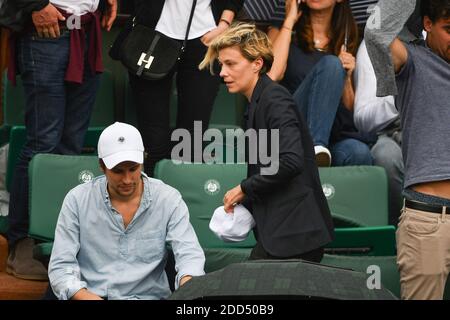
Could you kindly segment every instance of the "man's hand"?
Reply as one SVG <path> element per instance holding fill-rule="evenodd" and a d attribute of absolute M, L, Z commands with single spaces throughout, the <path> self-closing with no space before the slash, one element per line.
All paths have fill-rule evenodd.
<path fill-rule="evenodd" d="M 179 286 L 181 287 L 182 286 L 188 281 L 192 279 L 192 276 L 188 275 L 184 276 L 180 279 L 180 281 Z"/>
<path fill-rule="evenodd" d="M 244 199 L 245 195 L 242 190 L 240 185 L 239 185 L 234 188 L 228 191 L 225 195 L 223 200 L 224 204 L 224 209 L 226 213 L 230 213 L 234 212 L 234 207 L 240 202 Z"/>
<path fill-rule="evenodd" d="M 64 17 L 52 4 L 48 4 L 47 6 L 39 11 L 32 12 L 32 20 L 38 33 L 39 37 L 50 38 L 56 38 L 60 36 L 59 21 L 65 21 Z"/>
<path fill-rule="evenodd" d="M 76 292 L 74 296 L 72 296 L 71 300 L 103 300 L 102 298 L 95 294 L 83 288 Z"/>
<path fill-rule="evenodd" d="M 356 66 L 356 60 L 354 56 L 351 53 L 347 52 L 346 51 L 344 45 L 343 45 L 341 49 L 341 54 L 340 52 L 339 59 L 340 59 L 344 69 L 347 71 L 347 77 L 351 77 L 352 74 Z"/>
<path fill-rule="evenodd" d="M 117 16 L 117 0 L 107 0 L 107 7 L 104 13 L 103 12 L 102 23 L 102 27 L 108 31 L 110 31 L 113 24 Z"/>

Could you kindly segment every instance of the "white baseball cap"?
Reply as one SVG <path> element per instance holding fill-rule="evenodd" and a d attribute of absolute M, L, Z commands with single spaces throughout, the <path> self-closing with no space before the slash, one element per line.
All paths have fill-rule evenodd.
<path fill-rule="evenodd" d="M 244 206 L 240 204 L 234 207 L 234 213 L 226 213 L 223 206 L 216 209 L 210 221 L 209 228 L 215 233 L 217 237 L 226 242 L 235 242 L 244 241 L 247 237 L 249 233 L 255 225 L 254 219 L 252 215 Z"/>
<path fill-rule="evenodd" d="M 100 159 L 102 159 L 108 169 L 112 169 L 121 162 L 128 161 L 134 162 L 142 164 L 144 159 L 143 155 L 144 153 L 144 147 L 141 135 L 137 129 L 131 125 L 119 122 L 117 122 L 104 129 L 100 136 L 98 143 L 98 155 Z"/>

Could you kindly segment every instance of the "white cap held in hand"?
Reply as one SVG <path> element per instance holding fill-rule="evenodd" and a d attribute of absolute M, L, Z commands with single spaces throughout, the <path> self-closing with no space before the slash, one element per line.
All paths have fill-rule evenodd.
<path fill-rule="evenodd" d="M 244 241 L 247 237 L 249 233 L 253 228 L 255 226 L 255 222 L 251 213 L 242 205 L 238 205 L 234 207 L 234 213 L 226 213 L 223 206 L 220 207 L 215 210 L 210 222 L 209 227 L 220 239 L 226 242 L 235 242 Z"/>

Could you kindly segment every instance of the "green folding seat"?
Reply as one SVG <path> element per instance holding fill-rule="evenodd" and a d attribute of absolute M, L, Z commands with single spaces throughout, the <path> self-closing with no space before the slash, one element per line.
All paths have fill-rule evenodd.
<path fill-rule="evenodd" d="M 0 234 L 5 234 L 8 228 L 8 225 L 7 216 L 0 216 Z"/>
<path fill-rule="evenodd" d="M 200 243 L 203 248 L 252 248 L 256 243 L 252 232 L 249 236 L 246 241 L 234 243 L 226 243 L 219 239 L 209 228 L 209 223 L 215 209 L 223 204 L 223 198 L 225 193 L 236 186 L 246 177 L 247 169 L 247 164 L 176 164 L 169 160 L 163 160 L 157 163 L 155 170 L 155 178 L 159 179 L 178 190 L 181 194 L 188 207 L 190 215 L 190 220 L 195 230 Z"/>
<path fill-rule="evenodd" d="M 8 191 L 10 191 L 14 171 L 18 158 L 20 152 L 22 148 L 25 143 L 26 133 L 24 126 L 13 126 L 10 131 L 9 146 L 8 158 L 6 176 L 6 186 Z M 97 147 L 98 139 L 100 135 L 104 128 L 102 127 L 89 127 L 86 133 L 84 145 L 82 152 L 84 154 L 88 154 L 95 155 L 97 151 Z"/>
<path fill-rule="evenodd" d="M 363 227 L 374 226 L 384 226 L 388 225 L 388 185 L 386 173 L 384 168 L 375 166 L 349 166 L 345 167 L 341 167 L 319 168 L 319 172 L 323 190 L 328 202 L 330 209 L 335 217 L 336 227 L 359 226 Z"/>
<path fill-rule="evenodd" d="M 325 252 L 338 254 L 357 255 L 384 256 L 389 255 L 396 255 L 395 226 L 378 226 L 376 227 L 363 227 L 341 228 L 335 228 L 335 240 L 326 246 Z M 333 220 L 336 221 L 335 216 Z"/>
<path fill-rule="evenodd" d="M 101 76 L 100 85 L 90 122 L 90 126 L 100 126 L 104 127 L 114 122 L 114 111 L 115 93 L 113 75 L 111 71 L 106 70 Z M 4 124 L 11 127 L 17 125 L 24 125 L 25 111 L 24 112 L 25 100 L 24 93 L 20 76 L 18 76 L 16 86 L 14 86 L 4 78 L 5 87 L 4 90 L 4 101 L 3 105 L 4 115 Z"/>
<path fill-rule="evenodd" d="M 367 274 L 368 283 L 373 285 L 375 280 L 368 277 L 375 276 L 379 272 L 381 284 L 399 298 L 400 298 L 400 279 L 398 269 L 396 263 L 396 255 L 382 256 L 356 256 L 334 255 L 325 254 L 321 264 L 349 269 L 356 271 L 362 272 Z"/>
<path fill-rule="evenodd" d="M 51 243 L 54 238 L 54 234 L 58 216 L 64 199 L 67 193 L 73 188 L 78 185 L 89 181 L 102 174 L 99 164 L 97 156 L 76 156 L 45 154 L 39 154 L 33 157 L 30 163 L 29 172 L 29 212 L 30 216 L 29 235 L 34 238 L 45 242 L 35 248 L 35 255 L 39 258 L 48 257 L 51 251 Z"/>

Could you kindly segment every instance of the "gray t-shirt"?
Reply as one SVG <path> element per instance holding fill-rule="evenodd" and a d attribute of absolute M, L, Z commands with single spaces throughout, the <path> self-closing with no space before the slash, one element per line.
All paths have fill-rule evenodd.
<path fill-rule="evenodd" d="M 408 61 L 397 75 L 397 82 L 399 93 L 396 99 L 396 104 L 400 112 L 403 131 L 403 142 L 402 147 L 405 166 L 405 175 L 404 188 L 420 183 L 444 180 L 450 179 L 450 67 L 449 63 L 429 49 L 422 40 L 422 43 L 405 44 L 408 51 Z"/>

